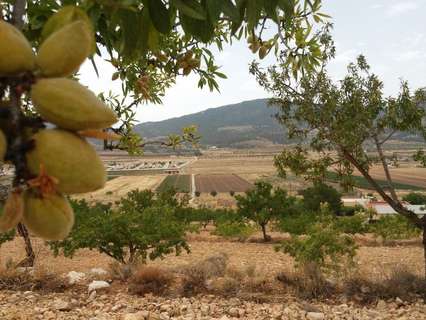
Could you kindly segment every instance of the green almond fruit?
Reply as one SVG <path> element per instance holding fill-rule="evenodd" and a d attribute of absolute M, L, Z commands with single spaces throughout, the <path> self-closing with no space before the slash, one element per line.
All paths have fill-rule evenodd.
<path fill-rule="evenodd" d="M 68 236 L 74 224 L 74 214 L 68 200 L 62 195 L 54 193 L 41 196 L 36 191 L 29 190 L 24 193 L 24 209 L 23 222 L 31 232 L 40 237 L 47 240 L 62 240 Z"/>
<path fill-rule="evenodd" d="M 34 69 L 35 65 L 35 56 L 30 44 L 22 33 L 12 25 L 0 19 L 0 75 L 5 74 L 5 75 L 14 74 L 26 71 L 30 71 Z"/>
<path fill-rule="evenodd" d="M 26 157 L 28 166 L 30 173 L 36 176 L 40 174 L 40 169 L 42 165 L 48 175 L 58 179 L 57 190 L 62 193 L 69 194 L 84 193 L 94 191 L 103 187 L 106 182 L 106 172 L 102 162 L 95 150 L 86 140 L 75 134 L 68 131 L 57 129 L 49 129 L 40 131 L 33 136 L 35 147 L 27 153 Z"/>
<path fill-rule="evenodd" d="M 16 227 L 16 225 L 22 220 L 24 210 L 24 206 L 23 195 L 21 191 L 12 191 L 8 196 L 2 209 L 3 213 L 0 213 L 0 232 L 6 232 Z"/>
<path fill-rule="evenodd" d="M 47 22 L 44 25 L 42 30 L 41 37 L 44 42 L 47 38 L 55 32 L 61 29 L 67 25 L 77 21 L 85 22 L 90 30 L 90 34 L 92 39 L 93 48 L 91 53 L 94 53 L 96 48 L 95 36 L 94 33 L 91 20 L 83 10 L 77 7 L 70 5 L 63 7 L 49 18 Z"/>
<path fill-rule="evenodd" d="M 36 59 L 36 63 L 45 77 L 66 77 L 75 73 L 87 57 L 91 54 L 93 42 L 91 31 L 87 23 L 83 21 L 77 21 L 63 27 L 49 36 L 42 44 L 39 49 Z"/>
<path fill-rule="evenodd" d="M 0 162 L 3 162 L 4 160 L 5 155 L 7 150 L 7 141 L 5 136 L 3 132 L 0 129 Z"/>
<path fill-rule="evenodd" d="M 32 100 L 36 109 L 44 119 L 62 128 L 74 131 L 108 128 L 118 120 L 114 112 L 109 108 L 89 90 L 74 80 L 63 78 L 52 78 L 50 79 L 42 79 L 38 81 L 32 86 L 31 95 Z"/>

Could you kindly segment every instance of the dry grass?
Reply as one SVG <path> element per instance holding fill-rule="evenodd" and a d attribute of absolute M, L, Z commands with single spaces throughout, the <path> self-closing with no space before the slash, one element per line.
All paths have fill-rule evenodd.
<path fill-rule="evenodd" d="M 417 274 L 412 273 L 407 266 L 396 266 L 389 271 L 383 273 L 381 277 L 373 280 L 366 278 L 363 274 L 357 273 L 345 280 L 343 287 L 343 291 L 347 296 L 364 303 L 374 302 L 378 299 L 382 299 L 399 298 L 405 301 L 414 301 L 421 297 L 426 298 L 426 280 Z"/>
<path fill-rule="evenodd" d="M 228 255 L 221 253 L 214 255 L 210 256 L 194 264 L 191 264 L 183 267 L 181 271 L 177 271 L 183 275 L 182 291 L 184 295 L 190 295 L 199 293 L 204 292 L 208 290 L 208 285 L 207 281 L 213 278 L 222 277 L 225 273 L 228 261 Z"/>
<path fill-rule="evenodd" d="M 12 266 L 8 266 L 8 267 L 0 269 L 0 290 L 32 291 L 41 291 L 45 293 L 58 292 L 64 292 L 68 287 L 65 279 L 61 278 L 56 274 L 48 272 L 44 268 L 30 269 L 24 269 L 16 268 Z"/>
<path fill-rule="evenodd" d="M 164 294 L 171 284 L 173 280 L 173 277 L 170 272 L 164 269 L 158 267 L 152 266 L 140 266 L 134 273 L 129 280 L 129 292 L 133 294 L 141 295 L 150 294 L 159 295 Z"/>

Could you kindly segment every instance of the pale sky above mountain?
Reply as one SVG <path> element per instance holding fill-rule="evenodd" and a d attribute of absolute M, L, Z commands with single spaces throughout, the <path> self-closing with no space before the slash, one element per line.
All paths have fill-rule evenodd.
<path fill-rule="evenodd" d="M 364 54 L 372 67 L 373 72 L 379 75 L 385 84 L 385 94 L 390 95 L 397 92 L 401 79 L 407 80 L 412 88 L 426 87 L 426 0 L 324 0 L 323 12 L 331 15 L 334 26 L 333 34 L 337 50 L 336 58 L 328 69 L 335 79 L 341 78 L 346 73 L 346 65 L 360 54 Z M 228 75 L 228 79 L 219 81 L 221 93 L 197 89 L 198 77 L 193 75 L 178 79 L 176 85 L 168 90 L 162 105 L 140 105 L 137 115 L 140 122 L 157 121 L 201 111 L 210 108 L 268 96 L 248 72 L 248 66 L 254 57 L 248 49 L 245 41 L 225 47 L 225 50 L 216 54 L 217 61 L 222 67 L 221 71 Z M 82 82 L 96 92 L 112 90 L 119 93 L 119 82 L 110 80 L 113 69 L 109 64 L 100 62 L 101 79 L 95 78 L 90 62 L 81 68 Z M 272 63 L 274 59 L 270 56 L 265 63 Z"/>

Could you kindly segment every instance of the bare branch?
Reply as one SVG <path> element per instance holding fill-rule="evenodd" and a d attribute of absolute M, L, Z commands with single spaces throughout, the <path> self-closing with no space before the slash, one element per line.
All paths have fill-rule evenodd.
<path fill-rule="evenodd" d="M 13 25 L 19 29 L 23 29 L 22 28 L 24 24 L 24 17 L 26 4 L 26 0 L 16 0 L 14 5 L 13 16 Z"/>
<path fill-rule="evenodd" d="M 381 145 L 378 140 L 377 136 L 376 134 L 373 138 L 375 142 L 376 146 L 382 165 L 386 178 L 388 184 L 389 190 L 394 201 L 398 201 L 398 199 L 393 183 L 385 156 L 384 155 Z"/>

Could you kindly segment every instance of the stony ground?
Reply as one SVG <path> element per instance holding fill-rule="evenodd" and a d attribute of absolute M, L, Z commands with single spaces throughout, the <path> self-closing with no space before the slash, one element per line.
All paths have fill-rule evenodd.
<path fill-rule="evenodd" d="M 88 292 L 87 283 L 79 287 L 72 287 L 63 293 L 43 293 L 36 291 L 0 291 L 0 319 L 10 320 L 49 319 L 135 320 L 152 319 L 286 319 L 314 320 L 329 319 L 406 319 L 419 320 L 426 319 L 426 306 L 423 301 L 418 300 L 411 303 L 406 303 L 399 299 L 375 302 L 371 305 L 357 305 L 343 297 L 331 301 L 307 302 L 287 294 L 266 298 L 237 296 L 230 298 L 208 295 L 185 298 L 179 296 L 172 298 L 129 295 L 126 286 L 114 283 L 109 288 Z M 242 270 L 251 266 L 255 267 L 257 275 L 273 278 L 279 271 L 287 272 L 293 270 L 293 262 L 289 256 L 275 252 L 273 244 L 231 242 L 202 233 L 190 237 L 191 254 L 183 254 L 178 257 L 170 256 L 163 260 L 154 261 L 152 265 L 174 269 L 200 261 L 218 252 L 223 252 L 229 256 L 228 266 Z M 423 274 L 422 257 L 422 249 L 418 246 L 383 247 L 360 246 L 357 257 L 360 273 L 373 279 L 381 278 L 394 267 L 398 266 L 419 275 Z M 41 268 L 62 276 L 70 271 L 87 272 L 94 267 L 108 269 L 111 259 L 94 251 L 79 251 L 73 259 L 61 257 L 54 258 L 42 240 L 33 239 L 36 254 L 38 258 L 36 268 Z M 6 244 L 0 248 L 0 262 L 3 266 L 9 258 L 18 261 L 24 256 L 22 240 L 18 238 L 14 241 Z"/>
<path fill-rule="evenodd" d="M 290 301 L 283 303 L 257 303 L 234 298 L 226 299 L 210 295 L 187 298 L 168 299 L 159 297 L 147 296 L 143 298 L 130 296 L 125 293 L 107 294 L 94 294 L 74 293 L 41 295 L 32 291 L 20 292 L 12 292 L 2 291 L 0 295 L 0 318 L 9 320 L 57 319 L 72 320 L 76 319 L 107 320 L 119 319 L 125 320 L 188 319 L 219 319 L 223 320 L 232 319 L 283 319 L 289 320 L 306 319 L 310 320 L 333 319 L 382 319 L 419 320 L 426 319 L 426 306 L 420 302 L 409 305 L 405 305 L 402 301 L 387 302 L 379 301 L 376 306 L 367 308 L 346 303 L 331 305 L 309 303 L 301 301 Z"/>

